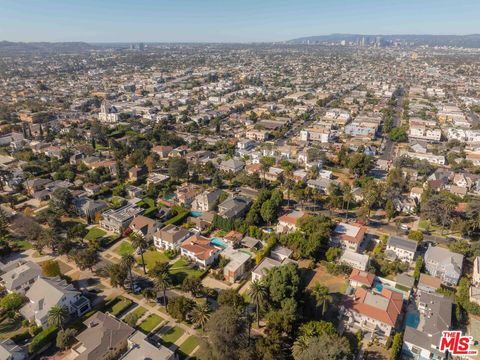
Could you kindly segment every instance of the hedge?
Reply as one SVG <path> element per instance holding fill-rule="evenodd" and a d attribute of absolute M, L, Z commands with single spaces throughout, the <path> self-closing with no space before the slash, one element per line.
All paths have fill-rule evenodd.
<path fill-rule="evenodd" d="M 165 221 L 164 225 L 167 225 L 172 224 L 176 225 L 185 219 L 190 213 L 189 211 L 182 208 L 178 209 L 176 209 L 178 212 L 178 214 L 170 219 L 166 221 Z"/>
<path fill-rule="evenodd" d="M 51 326 L 46 328 L 36 335 L 32 340 L 28 347 L 28 350 L 30 354 L 36 353 L 36 352 L 40 350 L 50 342 L 54 340 L 56 337 L 57 333 L 59 329 L 53 326 Z"/>

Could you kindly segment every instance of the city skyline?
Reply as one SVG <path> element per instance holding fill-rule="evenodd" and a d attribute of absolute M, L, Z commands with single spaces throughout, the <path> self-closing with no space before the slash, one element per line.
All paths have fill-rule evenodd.
<path fill-rule="evenodd" d="M 427 0 L 420 3 L 410 0 L 397 4 L 388 4 L 375 0 L 371 0 L 360 3 L 349 0 L 339 4 L 329 0 L 325 1 L 302 0 L 294 3 L 282 0 L 278 1 L 267 0 L 259 3 L 249 0 L 238 3 L 209 0 L 200 3 L 190 0 L 173 2 L 144 0 L 134 3 L 107 0 L 100 3 L 91 0 L 67 3 L 57 0 L 39 3 L 33 0 L 20 1 L 2 0 L 2 12 L 0 16 L 0 40 L 29 42 L 42 41 L 52 42 L 73 41 L 83 41 L 92 43 L 115 42 L 278 42 L 300 37 L 323 35 L 335 33 L 372 34 L 422 34 L 445 35 L 475 34 L 480 32 L 476 15 L 480 9 L 480 3 L 471 0 L 457 1 L 446 0 L 438 1 Z"/>

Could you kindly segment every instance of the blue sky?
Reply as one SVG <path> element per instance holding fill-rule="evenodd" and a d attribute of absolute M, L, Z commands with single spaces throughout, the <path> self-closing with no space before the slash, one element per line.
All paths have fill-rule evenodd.
<path fill-rule="evenodd" d="M 285 0 L 51 0 L 0 0 L 0 40 L 19 41 L 76 41 L 99 42 L 234 42 L 281 41 L 304 36 L 338 33 L 385 34 L 463 34 L 480 33 L 480 0 Z"/>

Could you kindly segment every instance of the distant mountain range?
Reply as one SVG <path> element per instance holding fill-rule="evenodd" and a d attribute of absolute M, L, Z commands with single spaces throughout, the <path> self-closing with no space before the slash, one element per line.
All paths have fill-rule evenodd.
<path fill-rule="evenodd" d="M 27 43 L 23 42 L 18 42 L 0 41 L 0 53 L 4 54 L 33 53 L 75 53 L 89 51 L 97 48 L 96 46 L 83 42 L 31 42 Z"/>
<path fill-rule="evenodd" d="M 425 45 L 432 46 L 450 46 L 457 47 L 480 48 L 480 34 L 462 35 L 416 35 L 412 34 L 398 35 L 385 35 L 347 34 L 329 34 L 331 35 L 311 36 L 298 38 L 287 41 L 287 43 L 294 44 L 303 44 L 308 43 L 313 44 L 317 43 L 338 42 L 344 40 L 347 42 L 360 42 L 364 38 L 373 42 L 376 38 L 380 38 L 384 41 L 389 42 L 397 42 L 409 44 L 413 44 L 416 46 L 421 46 Z"/>

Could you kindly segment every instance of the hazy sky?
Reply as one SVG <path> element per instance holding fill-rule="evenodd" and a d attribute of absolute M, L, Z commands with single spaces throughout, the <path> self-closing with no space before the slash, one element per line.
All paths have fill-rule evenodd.
<path fill-rule="evenodd" d="M 480 33 L 480 0 L 188 0 L 0 0 L 0 40 L 19 41 L 31 41 L 150 42 L 217 42 L 281 41 L 303 36 L 337 33 L 386 34 L 463 34 Z"/>

